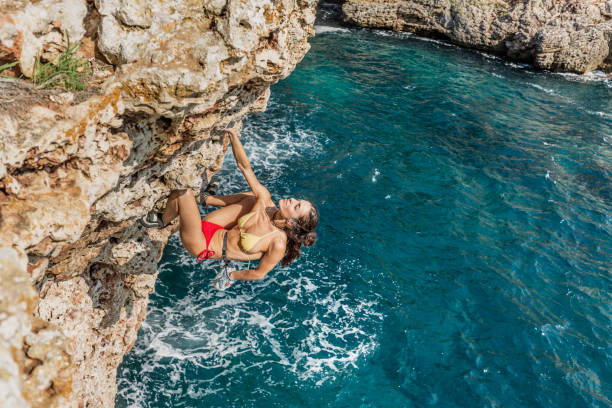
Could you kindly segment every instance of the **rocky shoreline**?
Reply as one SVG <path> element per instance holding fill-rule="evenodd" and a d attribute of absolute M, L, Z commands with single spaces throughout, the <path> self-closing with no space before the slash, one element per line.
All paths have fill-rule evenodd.
<path fill-rule="evenodd" d="M 441 37 L 455 44 L 496 53 L 514 61 L 530 63 L 537 69 L 570 72 L 582 74 L 594 70 L 612 72 L 612 1 L 570 0 L 559 1 L 547 0 L 347 0 L 342 2 L 342 18 L 346 23 L 357 26 L 414 32 L 422 35 Z"/>
<path fill-rule="evenodd" d="M 314 35 L 315 2 L 311 0 L 246 2 L 237 0 L 191 1 L 44 0 L 35 2 L 8 0 L 0 2 L 0 63 L 20 61 L 11 71 L 25 79 L 0 79 L 0 327 L 0 405 L 13 407 L 109 407 L 114 405 L 117 366 L 134 343 L 158 274 L 156 265 L 174 225 L 162 230 L 145 230 L 136 223 L 137 217 L 162 206 L 171 189 L 189 188 L 199 193 L 202 173 L 213 174 L 221 167 L 227 144 L 217 133 L 231 121 L 240 121 L 246 114 L 265 110 L 270 85 L 287 76 L 308 50 L 307 40 Z M 32 84 L 38 57 L 52 62 L 70 44 L 80 43 L 78 54 L 91 68 L 81 92 Z"/>

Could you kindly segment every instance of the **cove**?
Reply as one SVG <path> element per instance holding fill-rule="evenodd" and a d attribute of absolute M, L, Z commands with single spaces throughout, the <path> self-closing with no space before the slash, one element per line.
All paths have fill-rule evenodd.
<path fill-rule="evenodd" d="M 157 285 L 136 345 L 119 368 L 117 406 L 165 407 L 258 406 L 468 407 L 477 406 L 534 407 L 604 407 L 612 405 L 612 374 L 610 270 L 612 250 L 612 82 L 596 75 L 585 77 L 538 72 L 484 54 L 404 34 L 319 26 L 312 48 L 293 74 L 273 87 L 268 111 L 247 119 L 243 139 L 257 174 L 276 199 L 292 196 L 309 198 L 320 207 L 319 242 L 290 267 L 272 271 L 263 281 L 237 284 L 225 293 L 217 293 L 208 285 L 214 274 L 213 265 L 202 267 L 182 249 L 176 235 L 166 248 Z M 224 194 L 247 189 L 229 155 L 220 174 Z"/>

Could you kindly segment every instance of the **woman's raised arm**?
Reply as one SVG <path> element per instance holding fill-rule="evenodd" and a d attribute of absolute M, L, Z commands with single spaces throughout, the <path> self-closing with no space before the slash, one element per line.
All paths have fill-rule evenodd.
<path fill-rule="evenodd" d="M 229 135 L 233 154 L 238 167 L 243 174 L 252 191 L 258 199 L 270 199 L 270 192 L 258 181 L 251 167 L 250 163 L 243 146 L 235 131 L 231 129 L 226 129 L 226 131 Z"/>

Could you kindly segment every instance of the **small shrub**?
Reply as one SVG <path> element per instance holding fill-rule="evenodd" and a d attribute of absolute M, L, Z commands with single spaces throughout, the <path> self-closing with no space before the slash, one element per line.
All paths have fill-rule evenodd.
<path fill-rule="evenodd" d="M 41 63 L 40 56 L 37 57 L 34 70 L 33 81 L 42 88 L 57 86 L 62 86 L 68 89 L 75 90 L 82 90 L 85 86 L 83 76 L 91 72 L 88 63 L 78 58 L 75 54 L 80 44 L 72 44 L 67 40 L 68 45 L 64 51 L 59 57 L 56 62 Z"/>

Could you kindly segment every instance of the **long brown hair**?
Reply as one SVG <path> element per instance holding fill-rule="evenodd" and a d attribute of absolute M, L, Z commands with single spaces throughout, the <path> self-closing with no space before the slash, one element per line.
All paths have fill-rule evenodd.
<path fill-rule="evenodd" d="M 293 223 L 287 223 L 283 229 L 287 236 L 286 250 L 284 256 L 281 261 L 281 266 L 287 266 L 300 256 L 302 244 L 307 247 L 313 246 L 317 239 L 317 235 L 315 231 L 319 220 L 319 216 L 317 208 L 311 203 L 312 207 L 309 213 L 301 218 L 293 219 Z"/>

